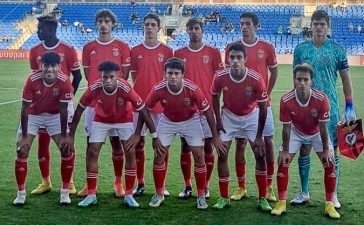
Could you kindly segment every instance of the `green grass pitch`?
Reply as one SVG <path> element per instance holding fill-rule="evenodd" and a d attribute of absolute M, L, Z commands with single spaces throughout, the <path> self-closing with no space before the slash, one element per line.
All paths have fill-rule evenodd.
<path fill-rule="evenodd" d="M 14 173 L 15 143 L 15 134 L 18 123 L 20 111 L 20 99 L 25 78 L 30 71 L 28 61 L 1 60 L 0 65 L 0 193 L 0 224 L 140 224 L 322 224 L 364 224 L 364 198 L 363 194 L 364 180 L 363 174 L 364 168 L 363 155 L 356 162 L 341 157 L 341 169 L 339 195 L 343 207 L 339 211 L 342 217 L 339 221 L 334 221 L 324 217 L 324 198 L 323 169 L 316 155 L 312 156 L 311 178 L 310 183 L 311 203 L 305 206 L 297 207 L 287 207 L 288 213 L 280 217 L 274 217 L 267 213 L 259 212 L 256 208 L 256 201 L 257 191 L 254 174 L 254 159 L 251 150 L 247 149 L 247 183 L 248 197 L 238 202 L 232 202 L 232 207 L 222 211 L 214 211 L 211 207 L 219 197 L 217 171 L 216 166 L 210 183 L 211 197 L 208 201 L 210 208 L 204 211 L 196 210 L 194 197 L 189 200 L 180 200 L 176 197 L 183 187 L 183 180 L 179 162 L 180 149 L 178 137 L 170 150 L 171 154 L 167 180 L 167 187 L 171 194 L 160 208 L 155 209 L 147 206 L 154 191 L 154 185 L 152 175 L 152 161 L 153 157 L 149 137 L 146 149 L 146 191 L 143 197 L 137 199 L 141 206 L 137 209 L 129 209 L 124 207 L 121 199 L 115 198 L 113 192 L 113 173 L 110 144 L 106 143 L 100 155 L 98 189 L 98 205 L 84 209 L 77 208 L 77 203 L 82 200 L 75 196 L 71 196 L 72 204 L 66 207 L 58 205 L 60 182 L 60 161 L 59 154 L 54 145 L 52 145 L 51 177 L 54 188 L 52 192 L 37 196 L 30 195 L 30 191 L 38 185 L 41 179 L 36 156 L 37 142 L 34 143 L 29 160 L 27 182 L 27 189 L 28 193 L 26 205 L 20 208 L 11 205 L 16 193 L 16 183 Z M 273 93 L 272 105 L 275 118 L 276 132 L 275 139 L 276 152 L 281 139 L 281 125 L 278 119 L 278 113 L 279 97 L 285 92 L 292 88 L 291 65 L 279 65 L 279 77 Z M 82 132 L 83 124 L 80 124 L 76 139 L 77 158 L 74 178 L 77 189 L 81 189 L 85 183 L 85 139 Z M 354 101 L 358 117 L 363 117 L 364 109 L 361 105 L 364 99 L 364 91 L 362 87 L 364 67 L 352 67 L 351 72 L 354 90 Z M 288 199 L 292 198 L 299 189 L 299 179 L 296 158 L 291 165 Z M 230 195 L 237 185 L 233 164 L 234 153 L 233 147 L 230 153 Z M 342 97 L 342 85 L 338 78 L 338 89 Z M 76 96 L 77 100 L 83 91 L 79 91 Z M 276 180 L 274 176 L 274 185 L 276 191 Z M 81 86 L 85 87 L 85 79 Z"/>

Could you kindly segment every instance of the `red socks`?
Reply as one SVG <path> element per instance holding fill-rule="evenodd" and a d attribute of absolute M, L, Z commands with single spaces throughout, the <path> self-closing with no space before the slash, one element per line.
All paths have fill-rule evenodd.
<path fill-rule="evenodd" d="M 163 163 L 159 165 L 154 164 L 153 167 L 153 174 L 155 185 L 156 193 L 163 196 L 163 190 L 165 179 L 166 172 L 166 168 L 165 163 Z"/>
<path fill-rule="evenodd" d="M 273 184 L 274 168 L 274 166 L 275 162 L 273 161 L 271 162 L 267 162 L 267 184 L 268 186 L 272 186 Z"/>
<path fill-rule="evenodd" d="M 228 193 L 229 191 L 228 192 L 229 186 L 229 177 L 219 177 L 219 185 L 220 193 L 221 197 L 226 198 L 228 199 L 229 197 Z"/>
<path fill-rule="evenodd" d="M 242 188 L 246 189 L 246 165 L 244 162 L 241 164 L 235 164 L 235 168 L 238 181 L 239 187 Z"/>
<path fill-rule="evenodd" d="M 255 173 L 256 181 L 258 186 L 259 194 L 259 198 L 265 198 L 267 194 L 267 172 L 266 170 L 260 171 L 262 170 L 255 169 Z"/>
<path fill-rule="evenodd" d="M 62 188 L 64 189 L 68 189 L 70 180 L 73 173 L 74 167 L 75 154 L 72 151 L 71 156 L 70 156 L 66 158 L 61 157 L 61 168 L 62 184 Z"/>
<path fill-rule="evenodd" d="M 336 182 L 335 166 L 333 165 L 327 166 L 329 167 L 324 166 L 324 181 L 325 187 L 326 201 L 334 202 L 334 194 Z"/>
<path fill-rule="evenodd" d="M 136 168 L 125 168 L 125 187 L 126 185 L 125 195 L 131 195 L 133 192 L 133 187 L 135 182 L 136 176 Z"/>
<path fill-rule="evenodd" d="M 205 155 L 206 171 L 206 187 L 210 186 L 209 185 L 211 176 L 213 171 L 215 158 L 214 156 L 214 152 L 206 153 L 205 151 Z"/>
<path fill-rule="evenodd" d="M 38 134 L 38 161 L 41 173 L 43 180 L 49 181 L 50 179 L 50 151 L 49 147 L 51 139 L 46 130 L 40 130 Z"/>
<path fill-rule="evenodd" d="M 145 154 L 144 149 L 135 149 L 136 159 L 137 170 L 137 174 L 138 184 L 144 184 L 144 172 L 145 158 Z"/>
<path fill-rule="evenodd" d="M 15 164 L 15 173 L 18 190 L 18 191 L 22 191 L 25 190 L 25 182 L 27 174 L 27 158 L 24 158 L 16 157 Z"/>
<path fill-rule="evenodd" d="M 89 171 L 87 171 L 87 184 L 88 194 L 91 195 L 96 195 L 97 187 L 97 183 L 98 171 L 93 172 Z"/>
<path fill-rule="evenodd" d="M 283 165 L 285 166 L 280 165 L 278 168 L 277 175 L 277 182 L 278 190 L 279 200 L 286 200 L 287 196 L 287 190 L 289 177 L 288 168 L 289 170 L 289 165 Z"/>
<path fill-rule="evenodd" d="M 124 163 L 124 154 L 118 154 L 112 153 L 112 158 L 114 169 L 115 180 L 114 183 L 116 187 L 118 187 L 122 186 L 122 175 Z"/>
<path fill-rule="evenodd" d="M 180 159 L 181 167 L 185 182 L 185 186 L 192 186 L 191 179 L 191 175 L 192 157 L 192 153 L 190 152 L 187 153 L 181 152 Z"/>
<path fill-rule="evenodd" d="M 205 196 L 206 178 L 206 166 L 204 165 L 196 165 L 195 163 L 194 168 L 194 173 L 196 181 L 197 190 L 198 192 L 198 196 L 201 197 Z"/>

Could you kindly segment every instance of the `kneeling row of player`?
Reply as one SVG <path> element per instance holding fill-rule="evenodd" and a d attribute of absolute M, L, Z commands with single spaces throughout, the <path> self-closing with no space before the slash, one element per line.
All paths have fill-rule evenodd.
<path fill-rule="evenodd" d="M 74 154 L 71 150 L 76 129 L 85 107 L 94 104 L 96 112 L 90 134 L 90 145 L 87 152 L 87 178 L 88 196 L 78 204 L 85 207 L 97 203 L 96 197 L 98 166 L 98 156 L 105 138 L 111 130 L 116 131 L 125 150 L 126 163 L 125 168 L 126 189 L 124 203 L 132 208 L 140 206 L 131 195 L 136 175 L 136 166 L 134 149 L 139 140 L 144 121 L 151 132 L 155 153 L 153 170 L 156 192 L 149 205 L 156 208 L 164 201 L 163 190 L 166 174 L 165 155 L 176 134 L 183 136 L 191 148 L 195 161 L 195 175 L 198 192 L 197 207 L 201 209 L 208 208 L 205 197 L 206 167 L 203 155 L 204 139 L 199 112 L 203 112 L 212 133 L 213 141 L 219 156 L 218 172 L 221 198 L 212 208 L 221 209 L 230 205 L 228 195 L 229 173 L 227 161 L 229 148 L 234 137 L 238 134 L 247 137 L 255 154 L 256 164 L 256 178 L 259 191 L 258 209 L 278 214 L 286 210 L 285 202 L 288 179 L 288 166 L 291 159 L 300 148 L 301 143 L 307 141 L 311 142 L 325 165 L 325 181 L 326 199 L 331 207 L 335 184 L 334 167 L 329 152 L 332 148 L 327 133 L 326 122 L 329 118 L 329 105 L 325 95 L 310 88 L 313 70 L 307 65 L 297 66 L 294 71 L 295 89 L 281 98 L 281 119 L 284 123 L 283 138 L 278 175 L 279 207 L 273 210 L 265 199 L 267 187 L 264 141 L 262 135 L 267 113 L 266 107 L 267 95 L 264 82 L 259 74 L 245 67 L 245 48 L 239 44 L 234 44 L 229 49 L 229 59 L 231 67 L 216 74 L 211 88 L 216 124 L 208 102 L 198 87 L 190 81 L 183 78 L 185 68 L 182 60 L 175 58 L 169 59 L 165 65 L 165 80 L 155 85 L 145 103 L 141 99 L 126 81 L 118 77 L 119 65 L 107 60 L 98 66 L 102 79 L 90 85 L 81 98 L 70 127 L 70 134 L 66 136 L 67 120 L 67 111 L 66 102 L 72 98 L 72 90 L 68 80 L 58 73 L 59 56 L 54 53 L 48 53 L 42 56 L 42 71 L 29 77 L 24 91 L 21 123 L 22 135 L 17 144 L 17 156 L 15 167 L 18 186 L 18 195 L 13 204 L 24 204 L 26 195 L 24 186 L 27 167 L 26 160 L 33 140 L 39 127 L 44 126 L 56 142 L 62 154 L 62 175 L 61 204 L 69 204 L 68 185 L 73 168 Z M 153 108 L 157 103 L 161 104 L 163 109 L 156 129 L 146 107 Z M 129 102 L 139 111 L 138 125 L 134 131 Z M 223 105 L 221 113 L 219 97 L 223 91 Z M 332 217 L 339 217 L 338 213 L 332 214 L 325 207 L 326 212 Z M 52 112 L 47 108 L 51 105 L 55 107 Z"/>

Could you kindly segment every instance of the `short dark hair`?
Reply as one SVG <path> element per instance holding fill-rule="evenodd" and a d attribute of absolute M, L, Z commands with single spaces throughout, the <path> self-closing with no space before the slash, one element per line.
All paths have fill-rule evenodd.
<path fill-rule="evenodd" d="M 304 64 L 298 64 L 294 67 L 293 72 L 293 77 L 296 78 L 296 76 L 297 72 L 308 72 L 310 74 L 310 78 L 313 79 L 313 75 L 314 71 L 311 65 L 307 63 L 302 63 Z"/>
<path fill-rule="evenodd" d="M 57 18 L 53 15 L 44 15 L 46 16 L 42 16 L 38 18 L 38 22 L 41 23 L 46 26 L 54 30 L 55 31 L 57 30 L 58 22 Z"/>
<path fill-rule="evenodd" d="M 107 72 L 116 71 L 120 71 L 120 66 L 116 63 L 112 61 L 108 60 L 106 60 L 99 64 L 98 69 L 99 72 Z"/>
<path fill-rule="evenodd" d="M 49 51 L 45 53 L 41 56 L 41 63 L 44 64 L 52 65 L 55 64 L 60 64 L 61 58 L 57 53 L 52 51 Z"/>
<path fill-rule="evenodd" d="M 187 21 L 186 25 L 187 29 L 191 27 L 192 28 L 195 24 L 199 24 L 201 28 L 202 29 L 203 29 L 203 25 L 202 21 L 196 18 L 191 18 Z"/>
<path fill-rule="evenodd" d="M 160 26 L 160 21 L 161 23 L 159 16 L 153 13 L 150 13 L 146 15 L 143 20 L 143 22 L 144 24 L 146 20 L 149 19 L 153 19 L 157 21 L 157 24 L 159 28 Z"/>
<path fill-rule="evenodd" d="M 315 10 L 312 15 L 311 20 L 311 24 L 313 21 L 314 20 L 326 19 L 324 20 L 326 21 L 328 26 L 330 26 L 330 18 L 327 12 L 323 10 Z"/>
<path fill-rule="evenodd" d="M 245 12 L 241 14 L 240 17 L 240 21 L 243 18 L 251 18 L 253 23 L 253 25 L 258 25 L 259 21 L 258 16 L 253 12 Z"/>
<path fill-rule="evenodd" d="M 171 57 L 173 58 L 168 59 L 165 64 L 164 67 L 164 72 L 166 72 L 167 68 L 173 69 L 177 69 L 181 70 L 182 73 L 184 73 L 185 69 L 185 63 L 182 59 L 175 57 Z"/>
<path fill-rule="evenodd" d="M 244 45 L 240 43 L 235 43 L 231 45 L 228 50 L 228 55 L 232 50 L 239 51 L 243 52 L 245 58 L 246 56 L 246 49 Z"/>
<path fill-rule="evenodd" d="M 116 16 L 111 10 L 107 9 L 102 9 L 98 11 L 97 12 L 95 18 L 95 24 L 96 24 L 98 19 L 100 18 L 104 18 L 109 17 L 111 20 L 113 24 L 115 24 L 117 20 L 117 17 Z"/>

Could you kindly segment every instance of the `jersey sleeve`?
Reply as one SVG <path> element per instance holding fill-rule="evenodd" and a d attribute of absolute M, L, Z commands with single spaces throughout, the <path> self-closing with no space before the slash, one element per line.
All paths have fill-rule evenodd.
<path fill-rule="evenodd" d="M 68 49 L 67 58 L 67 62 L 70 70 L 73 71 L 80 69 L 80 64 L 78 59 L 77 52 L 74 47 L 72 47 Z"/>
<path fill-rule="evenodd" d="M 223 69 L 222 58 L 221 60 L 221 55 L 218 49 L 213 49 L 213 66 L 214 72 L 216 72 Z"/>
<path fill-rule="evenodd" d="M 200 88 L 198 88 L 193 92 L 194 96 L 194 100 L 197 107 L 199 111 L 205 111 L 210 108 L 209 104 L 206 97 L 205 96 L 202 92 Z"/>
<path fill-rule="evenodd" d="M 33 100 L 33 93 L 32 89 L 31 80 L 29 76 L 26 81 L 23 89 L 22 100 L 28 102 L 32 102 Z"/>
<path fill-rule="evenodd" d="M 264 80 L 261 75 L 260 78 L 256 83 L 255 81 L 255 93 L 257 102 L 264 102 L 268 100 L 268 96 L 266 90 L 266 86 L 264 82 Z"/>
<path fill-rule="evenodd" d="M 89 85 L 85 91 L 80 99 L 79 104 L 81 107 L 85 108 L 90 105 L 91 105 L 92 101 L 95 99 L 96 99 L 96 95 L 97 89 L 93 91 L 92 92 Z"/>
<path fill-rule="evenodd" d="M 73 98 L 73 89 L 72 85 L 70 81 L 70 79 L 67 79 L 64 84 L 62 90 L 62 92 L 60 96 L 61 96 L 60 98 L 60 102 L 70 102 Z"/>
<path fill-rule="evenodd" d="M 121 53 L 121 66 L 125 67 L 126 66 L 130 66 L 131 63 L 130 50 L 129 46 L 127 44 L 123 44 L 123 45 Z"/>
<path fill-rule="evenodd" d="M 90 53 L 91 47 L 90 49 L 90 44 L 86 44 L 83 49 L 82 54 L 82 63 L 84 68 L 86 68 L 90 67 Z"/>
<path fill-rule="evenodd" d="M 125 92 L 126 96 L 125 98 L 132 104 L 136 111 L 139 111 L 145 107 L 145 104 L 141 97 L 137 94 L 133 88 L 125 81 L 124 84 L 130 88 L 130 90 L 129 92 Z"/>
<path fill-rule="evenodd" d="M 269 54 L 268 52 L 267 63 L 268 67 L 273 68 L 277 67 L 278 66 L 276 56 L 275 49 L 273 45 L 274 44 L 270 44 L 269 46 L 268 44 L 268 50 Z"/>
<path fill-rule="evenodd" d="M 37 59 L 36 53 L 34 48 L 33 47 L 30 51 L 29 56 L 30 67 L 32 71 L 38 70 L 39 68 L 38 64 Z"/>
<path fill-rule="evenodd" d="M 338 50 L 337 57 L 338 60 L 337 65 L 338 63 L 337 68 L 340 72 L 341 71 L 349 70 L 349 67 L 347 55 L 345 51 L 345 50 L 340 47 L 338 47 Z"/>
<path fill-rule="evenodd" d="M 146 107 L 150 110 L 154 108 L 155 106 L 159 101 L 159 93 L 153 88 L 149 94 L 147 98 L 145 103 Z"/>
<path fill-rule="evenodd" d="M 320 122 L 323 122 L 330 121 L 330 108 L 329 101 L 327 97 L 328 96 L 325 96 L 323 102 L 324 103 L 320 105 L 321 107 L 321 109 L 320 109 L 318 117 Z"/>
<path fill-rule="evenodd" d="M 281 97 L 280 104 L 280 121 L 285 124 L 290 124 L 292 122 L 292 118 L 287 106 L 287 103 L 284 102 L 282 98 Z"/>
<path fill-rule="evenodd" d="M 211 94 L 214 95 L 219 95 L 221 92 L 221 83 L 222 81 L 220 77 L 215 74 L 210 90 Z"/>

